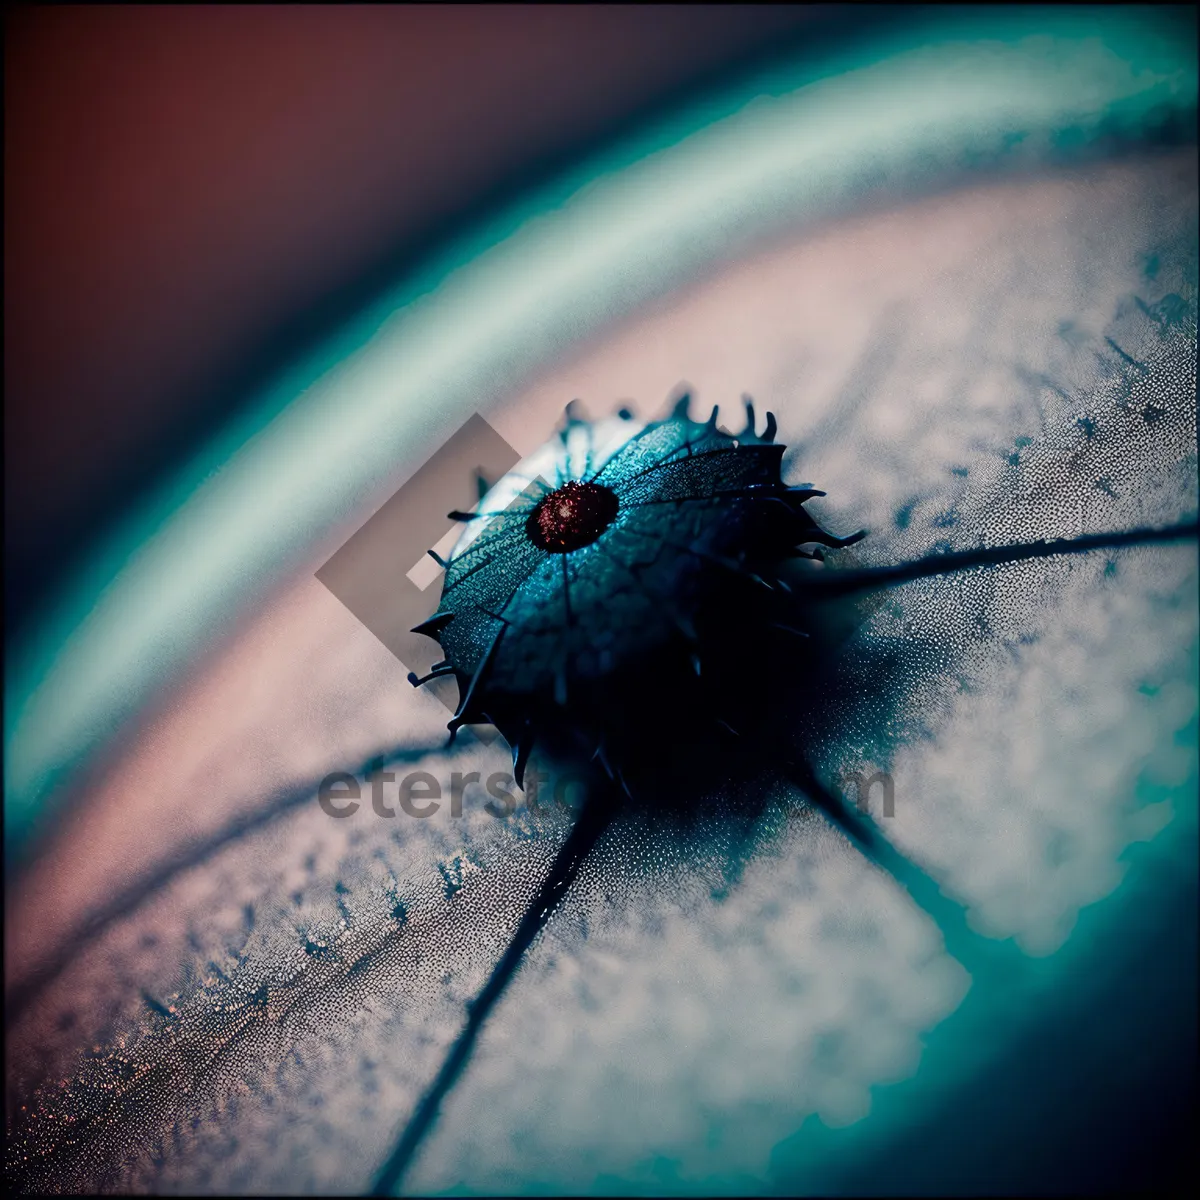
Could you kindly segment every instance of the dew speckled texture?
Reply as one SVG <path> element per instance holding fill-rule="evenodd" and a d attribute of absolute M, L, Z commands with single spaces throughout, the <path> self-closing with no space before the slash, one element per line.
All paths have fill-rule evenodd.
<path fill-rule="evenodd" d="M 1187 154 L 956 193 L 899 212 L 860 218 L 731 266 L 484 415 L 524 454 L 534 450 L 576 394 L 597 414 L 632 398 L 645 418 L 682 376 L 733 426 L 743 390 L 779 416 L 788 482 L 812 481 L 829 494 L 810 506 L 825 528 L 870 530 L 853 561 L 890 563 L 935 549 L 1164 523 L 1195 513 L 1196 162 Z M 569 826 L 564 814 L 490 816 L 477 783 L 466 790 L 463 819 L 375 818 L 366 788 L 354 818 L 332 820 L 310 799 L 201 856 L 95 933 L 30 1002 L 9 1035 L 9 1172 L 29 1190 L 344 1191 L 365 1188 L 424 1090 Z M 405 1183 L 409 1190 L 784 1190 L 772 1152 L 814 1114 L 826 1124 L 871 1123 L 873 1089 L 919 1072 L 925 1043 L 974 986 L 928 916 L 819 817 L 776 788 L 753 825 L 711 821 L 675 838 L 643 819 L 612 827 L 485 1028 L 474 1059 Z M 1185 544 L 1043 560 L 907 585 L 864 603 L 847 661 L 895 648 L 903 688 L 881 724 L 868 704 L 834 711 L 812 750 L 827 777 L 871 763 L 895 775 L 895 817 L 879 828 L 963 903 L 974 927 L 1051 961 L 1082 907 L 1119 887 L 1124 850 L 1139 839 L 1174 836 L 1181 804 L 1195 804 L 1196 550 Z M 446 722 L 440 704 L 407 688 L 402 669 L 310 579 L 264 612 L 202 685 L 183 691 L 98 782 L 60 838 L 16 928 L 44 929 L 46 946 L 18 946 L 17 979 L 53 952 L 88 909 L 84 887 L 55 891 L 78 865 L 100 896 L 133 884 L 159 857 L 338 764 L 350 769 L 389 738 L 414 743 Z M 511 769 L 501 743 L 419 764 L 432 772 Z"/>
<path fill-rule="evenodd" d="M 679 1189 L 760 1190 L 771 1148 L 796 1128 L 796 1113 L 814 1112 L 832 1127 L 853 1122 L 870 1111 L 870 1086 L 910 1075 L 920 1058 L 920 1034 L 954 1009 L 970 984 L 966 971 L 945 953 L 936 928 L 820 818 L 776 809 L 767 811 L 757 834 L 763 845 L 732 882 L 720 857 L 703 858 L 694 844 L 669 842 L 636 825 L 613 834 L 576 886 L 569 903 L 537 946 L 499 1010 L 469 1077 L 447 1104 L 443 1132 L 436 1133 L 407 1186 L 417 1193 L 467 1182 L 473 1191 L 602 1189 L 619 1162 L 621 1184 L 642 1191 L 664 1186 L 653 1167 L 656 1157 L 674 1162 Z M 732 859 L 747 853 L 726 830 Z M 615 880 L 623 902 L 612 904 Z"/>
<path fill-rule="evenodd" d="M 153 913 L 119 927 L 79 956 L 65 985 L 43 1000 L 56 1014 L 103 1010 L 109 996 L 126 998 L 124 1012 L 103 1014 L 124 1032 L 86 1059 L 65 1090 L 55 1087 L 27 1129 L 26 1153 L 47 1141 L 61 1146 L 52 1175 L 31 1174 L 41 1185 L 70 1190 L 343 1190 L 348 1165 L 368 1162 L 393 1129 L 395 1113 L 411 1106 L 457 1028 L 463 1004 L 475 994 L 549 862 L 566 825 L 561 815 L 500 823 L 483 808 L 475 789 L 464 799 L 462 820 L 392 821 L 332 820 L 312 804 L 278 829 L 237 841 L 207 871 L 185 873 L 155 898 Z M 464 773 L 484 765 L 460 755 L 453 768 Z M 422 768 L 445 776 L 435 755 Z"/>

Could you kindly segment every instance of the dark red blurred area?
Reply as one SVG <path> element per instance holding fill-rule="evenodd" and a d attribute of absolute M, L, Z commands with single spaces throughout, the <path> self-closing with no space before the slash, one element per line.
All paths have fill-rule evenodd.
<path fill-rule="evenodd" d="M 7 9 L 5 50 L 5 265 L 6 599 L 9 633 L 21 628 L 94 533 L 174 467 L 271 372 L 466 222 L 638 120 L 764 55 L 797 45 L 845 13 L 822 6 L 423 6 L 50 6 Z"/>

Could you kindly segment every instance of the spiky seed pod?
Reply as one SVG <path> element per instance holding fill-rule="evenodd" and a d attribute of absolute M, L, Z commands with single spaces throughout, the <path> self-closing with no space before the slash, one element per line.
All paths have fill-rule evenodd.
<path fill-rule="evenodd" d="M 636 427 L 627 413 L 596 424 L 579 419 L 570 405 L 560 436 L 494 488 L 477 514 L 450 514 L 470 522 L 447 566 L 438 612 L 417 629 L 440 642 L 446 659 L 429 675 L 455 674 L 461 701 L 449 728 L 477 722 L 493 723 L 512 745 L 518 781 L 535 738 L 554 753 L 597 759 L 611 769 L 630 769 L 672 718 L 705 716 L 720 724 L 703 681 L 710 647 L 747 622 L 771 624 L 770 603 L 787 592 L 778 574 L 788 559 L 821 553 L 804 547 L 841 547 L 861 537 L 838 538 L 820 528 L 803 506 L 818 491 L 787 486 L 780 473 L 784 447 L 774 441 L 775 421 L 769 413 L 762 435 L 756 433 L 753 405 L 746 400 L 747 425 L 734 436 L 717 427 L 717 409 L 704 424 L 691 419 L 686 394 L 665 419 Z"/>

